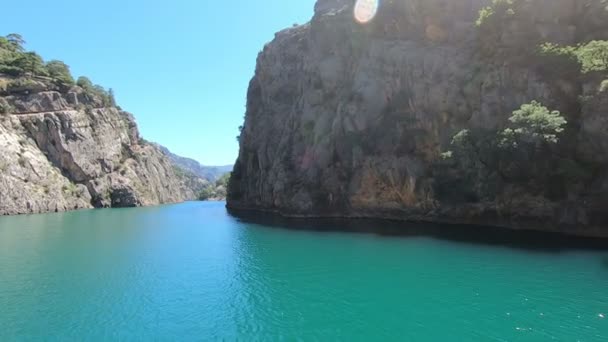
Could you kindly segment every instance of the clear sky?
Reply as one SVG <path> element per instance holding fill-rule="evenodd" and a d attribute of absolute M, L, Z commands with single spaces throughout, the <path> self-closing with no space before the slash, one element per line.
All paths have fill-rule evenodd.
<path fill-rule="evenodd" d="M 207 165 L 233 164 L 238 153 L 237 134 L 244 117 L 247 86 L 254 72 L 256 55 L 272 39 L 275 32 L 293 25 L 307 22 L 313 14 L 314 0 L 174 0 L 170 1 L 148 0 L 114 0 L 94 1 L 72 0 L 30 0 L 26 1 L 7 1 L 2 4 L 3 15 L 0 24 L 0 34 L 21 33 L 27 42 L 26 48 L 38 52 L 45 60 L 56 59 L 62 60 L 70 66 L 74 76 L 87 75 L 93 82 L 114 90 L 119 105 L 136 116 L 143 138 L 161 143 L 178 154 L 196 159 Z"/>

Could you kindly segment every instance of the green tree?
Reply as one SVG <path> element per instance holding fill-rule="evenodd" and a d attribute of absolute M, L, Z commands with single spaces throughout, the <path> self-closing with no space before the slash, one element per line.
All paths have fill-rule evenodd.
<path fill-rule="evenodd" d="M 202 190 L 201 191 L 198 196 L 199 200 L 204 201 L 209 200 L 209 199 L 214 197 L 215 196 L 215 192 L 213 188 L 211 186 L 207 186 L 209 187 L 206 187 Z"/>
<path fill-rule="evenodd" d="M 15 61 L 19 56 L 20 52 L 15 51 L 14 45 L 5 37 L 0 37 L 0 72 L 15 76 L 23 75 L 24 70 L 15 66 Z"/>
<path fill-rule="evenodd" d="M 48 74 L 43 60 L 37 53 L 33 52 L 26 52 L 19 55 L 19 57 L 15 61 L 13 66 L 23 69 L 25 73 L 31 76 L 47 76 Z"/>
<path fill-rule="evenodd" d="M 74 85 L 74 80 L 72 76 L 68 65 L 61 61 L 55 60 L 51 60 L 46 64 L 46 68 L 49 74 L 49 76 L 55 79 L 59 82 L 64 85 Z"/>
<path fill-rule="evenodd" d="M 112 103 L 109 92 L 102 86 L 97 84 L 96 83 L 93 87 L 92 93 L 97 96 L 100 97 L 104 106 L 107 107 L 113 106 Z"/>
<path fill-rule="evenodd" d="M 111 107 L 115 107 L 117 106 L 116 103 L 115 96 L 114 92 L 112 88 L 109 88 L 108 93 L 108 95 L 109 103 Z"/>
<path fill-rule="evenodd" d="M 93 87 L 94 91 L 99 94 L 106 94 L 107 92 L 103 86 L 96 84 Z"/>
<path fill-rule="evenodd" d="M 591 41 L 585 44 L 581 44 L 577 46 L 562 46 L 551 43 L 545 43 L 540 46 L 541 54 L 547 56 L 555 56 L 565 60 L 575 60 L 579 65 L 581 73 L 587 73 L 597 71 L 608 71 L 608 41 L 597 40 L 595 41 Z"/>
<path fill-rule="evenodd" d="M 463 130 L 454 136 L 451 143 L 452 150 L 442 154 L 442 161 L 455 163 L 462 173 L 465 180 L 473 180 L 483 174 L 488 175 L 499 175 L 502 180 L 508 179 L 512 180 L 541 179 L 543 175 L 555 171 L 550 168 L 556 157 L 549 146 L 559 142 L 559 138 L 567 122 L 558 111 L 551 111 L 537 101 L 522 105 L 520 109 L 513 112 L 508 127 L 501 131 L 476 129 L 472 130 Z"/>
<path fill-rule="evenodd" d="M 25 41 L 21 35 L 16 33 L 11 33 L 6 36 L 6 39 L 9 43 L 13 50 L 14 51 L 19 52 L 23 52 L 24 50 Z"/>
<path fill-rule="evenodd" d="M 558 142 L 558 136 L 562 133 L 567 122 L 561 115 L 559 111 L 551 111 L 546 107 L 535 101 L 530 102 L 532 103 L 522 105 L 520 109 L 513 112 L 513 114 L 510 118 L 511 125 L 500 133 L 500 146 L 507 147 L 518 147 L 524 144 L 531 144 L 537 146 L 544 143 L 550 143 L 554 144 Z"/>
<path fill-rule="evenodd" d="M 224 173 L 216 182 L 216 187 L 221 187 L 219 186 L 227 187 L 231 176 L 231 173 Z"/>
<path fill-rule="evenodd" d="M 585 73 L 596 71 L 608 71 L 608 41 L 598 41 L 596 40 L 580 46 L 576 49 L 576 56 L 581 64 L 582 72 Z"/>
<path fill-rule="evenodd" d="M 515 13 L 513 0 L 493 0 L 491 5 L 482 8 L 479 12 L 479 16 L 475 24 L 479 27 L 490 25 L 495 25 L 497 20 L 501 20 L 501 21 L 513 16 Z"/>
<path fill-rule="evenodd" d="M 93 84 L 90 79 L 84 76 L 80 76 L 75 83 L 86 91 L 92 91 L 93 89 Z"/>
<path fill-rule="evenodd" d="M 6 37 L 1 37 L 0 35 L 0 50 L 6 50 L 2 52 L 13 52 L 13 47 L 9 41 Z"/>
<path fill-rule="evenodd" d="M 112 89 L 106 90 L 103 86 L 91 83 L 91 80 L 84 76 L 78 78 L 76 84 L 85 90 L 85 92 L 101 99 L 103 105 L 107 107 L 116 107 L 116 102 L 114 97 L 114 93 Z"/>
<path fill-rule="evenodd" d="M 453 138 L 451 143 L 453 150 L 443 153 L 442 158 L 447 159 L 458 156 L 467 160 L 477 160 L 482 154 L 493 155 L 498 148 L 522 148 L 526 145 L 532 145 L 537 147 L 545 143 L 552 144 L 558 143 L 560 134 L 564 132 L 564 126 L 568 123 L 559 111 L 551 111 L 536 100 L 530 103 L 522 105 L 518 110 L 514 111 L 509 119 L 510 123 L 507 128 L 498 132 L 484 132 L 477 130 L 472 131 L 467 129 L 458 132 Z M 480 153 L 483 149 L 488 153 Z"/>

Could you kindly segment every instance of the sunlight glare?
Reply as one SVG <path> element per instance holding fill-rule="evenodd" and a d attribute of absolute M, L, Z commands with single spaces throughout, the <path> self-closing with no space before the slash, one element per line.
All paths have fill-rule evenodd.
<path fill-rule="evenodd" d="M 375 16 L 377 12 L 378 8 L 378 4 L 379 0 L 357 0 L 354 11 L 354 15 L 356 20 L 360 23 L 364 24 L 370 22 Z"/>

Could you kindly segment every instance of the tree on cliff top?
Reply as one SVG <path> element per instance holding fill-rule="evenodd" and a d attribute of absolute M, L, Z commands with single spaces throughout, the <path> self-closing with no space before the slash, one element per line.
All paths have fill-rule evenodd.
<path fill-rule="evenodd" d="M 8 35 L 0 38 L 0 74 L 5 74 L 14 77 L 10 82 L 19 84 L 21 88 L 27 89 L 27 83 L 36 84 L 30 79 L 37 78 L 36 81 L 45 82 L 51 88 L 55 88 L 59 86 L 63 88 L 72 86 L 76 84 L 82 88 L 85 92 L 98 99 L 104 107 L 117 107 L 113 89 L 106 90 L 103 86 L 94 84 L 89 78 L 82 76 L 75 82 L 68 65 L 62 61 L 56 60 L 52 60 L 46 63 L 40 55 L 32 51 L 25 51 L 24 47 L 25 41 L 21 35 L 14 33 Z"/>
<path fill-rule="evenodd" d="M 84 76 L 81 76 L 77 79 L 76 84 L 85 90 L 89 90 L 93 89 L 93 85 L 92 81 L 88 78 Z"/>
<path fill-rule="evenodd" d="M 102 101 L 104 106 L 111 107 L 116 107 L 116 103 L 113 89 L 106 90 L 105 88 L 100 85 L 95 84 L 88 78 L 84 76 L 80 76 L 76 82 L 77 85 L 79 86 L 87 93 L 100 98 Z"/>
<path fill-rule="evenodd" d="M 0 37 L 0 72 L 9 74 L 15 76 L 38 76 L 40 75 L 45 76 L 49 74 L 44 66 L 44 62 L 40 56 L 34 52 L 25 52 L 24 47 L 25 42 L 20 34 L 12 33 L 4 37 Z"/>
<path fill-rule="evenodd" d="M 60 84 L 73 84 L 73 79 L 66 64 L 59 61 L 51 61 L 46 64 L 41 56 L 33 51 L 25 51 L 24 45 L 25 41 L 20 34 L 12 33 L 4 37 L 0 37 L 0 73 L 4 73 L 12 76 L 25 77 L 50 76 L 53 80 Z"/>
<path fill-rule="evenodd" d="M 110 106 L 115 107 L 117 106 L 115 98 L 114 90 L 111 88 L 109 88 L 108 91 L 108 98 Z"/>
<path fill-rule="evenodd" d="M 14 51 L 19 52 L 23 52 L 24 50 L 25 41 L 21 35 L 16 33 L 10 33 L 12 34 L 8 34 L 5 38 L 8 42 Z"/>
<path fill-rule="evenodd" d="M 37 76 L 48 76 L 48 72 L 44 64 L 43 60 L 37 53 L 33 52 L 26 52 L 21 54 L 16 58 L 14 62 L 14 66 L 23 70 L 25 74 L 32 77 Z"/>
<path fill-rule="evenodd" d="M 57 60 L 52 60 L 46 63 L 46 67 L 48 71 L 50 77 L 54 78 L 60 83 L 64 85 L 74 85 L 74 80 L 72 76 L 68 65 L 61 61 Z"/>

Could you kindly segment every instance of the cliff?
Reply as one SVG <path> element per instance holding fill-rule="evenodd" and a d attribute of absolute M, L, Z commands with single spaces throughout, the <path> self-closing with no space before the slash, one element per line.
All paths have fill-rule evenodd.
<path fill-rule="evenodd" d="M 195 199 L 195 195 L 163 152 L 141 138 L 132 115 L 104 102 L 102 98 L 77 86 L 61 86 L 43 77 L 11 77 L 0 74 L 0 106 L 4 112 L 0 117 L 0 215 L 15 214 L 53 212 L 92 207 L 127 207 L 151 205 Z"/>
<path fill-rule="evenodd" d="M 603 0 L 495 0 L 421 0 L 381 1 L 375 17 L 365 24 L 354 19 L 355 0 L 318 0 L 311 22 L 281 31 L 259 54 L 255 75 L 249 85 L 245 123 L 240 140 L 240 152 L 229 187 L 228 206 L 232 211 L 247 210 L 271 211 L 285 216 L 310 217 L 363 217 L 470 224 L 551 231 L 594 236 L 608 236 L 608 90 L 605 68 L 586 68 L 583 53 L 546 48 L 541 52 L 544 43 L 553 43 L 555 47 L 574 47 L 608 38 L 608 4 Z M 510 148 L 498 148 L 508 133 L 523 135 L 531 130 L 509 127 L 518 121 L 509 117 L 524 104 L 534 101 L 561 113 L 568 124 L 554 127 L 556 134 L 540 134 L 545 140 L 524 151 L 524 144 L 512 144 Z M 470 140 L 468 160 L 456 145 L 469 135 L 487 138 Z M 601 53 L 590 61 L 601 61 Z"/>

